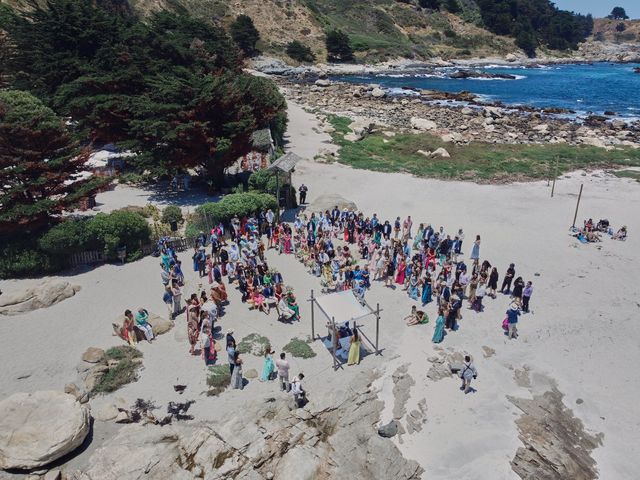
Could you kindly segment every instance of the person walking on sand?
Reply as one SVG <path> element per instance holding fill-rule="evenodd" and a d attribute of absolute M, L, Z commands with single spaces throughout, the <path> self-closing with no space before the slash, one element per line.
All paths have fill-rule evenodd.
<path fill-rule="evenodd" d="M 517 338 L 518 336 L 517 328 L 518 318 L 521 313 L 517 303 L 513 302 L 510 306 L 506 313 L 508 321 L 508 338 L 510 339 Z"/>
<path fill-rule="evenodd" d="M 460 388 L 466 394 L 473 390 L 471 387 L 471 380 L 477 378 L 477 371 L 471 360 L 471 356 L 466 355 L 464 359 L 464 363 L 458 374 L 462 380 L 462 384 Z"/>
<path fill-rule="evenodd" d="M 525 314 L 529 312 L 529 304 L 531 296 L 532 296 L 533 290 L 532 282 L 528 281 L 523 291 L 522 302 L 522 310 Z"/>
<path fill-rule="evenodd" d="M 286 359 L 286 353 L 282 352 L 279 359 L 275 363 L 277 371 L 278 381 L 282 391 L 288 391 L 290 387 L 289 384 L 289 371 L 290 367 L 289 363 Z"/>
<path fill-rule="evenodd" d="M 500 292 L 504 294 L 510 294 L 511 284 L 515 275 L 515 267 L 514 263 L 511 263 L 505 274 L 501 288 Z"/>

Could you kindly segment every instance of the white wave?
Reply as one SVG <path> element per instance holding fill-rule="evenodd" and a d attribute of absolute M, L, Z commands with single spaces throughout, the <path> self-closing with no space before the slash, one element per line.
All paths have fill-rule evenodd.
<path fill-rule="evenodd" d="M 508 78 L 475 78 L 473 77 L 469 78 L 470 80 L 487 81 L 502 81 L 521 80 L 527 78 L 527 76 L 523 75 L 512 75 L 516 78 L 512 79 Z"/>

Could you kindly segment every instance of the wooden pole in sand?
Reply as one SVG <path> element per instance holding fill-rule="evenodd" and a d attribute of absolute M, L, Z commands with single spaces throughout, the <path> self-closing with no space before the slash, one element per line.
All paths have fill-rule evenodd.
<path fill-rule="evenodd" d="M 556 178 L 558 174 L 558 157 L 556 157 L 556 165 L 555 165 L 553 181 L 552 185 L 551 198 L 553 198 L 554 194 L 556 179 Z"/>
<path fill-rule="evenodd" d="M 379 303 L 377 303 L 376 306 L 376 341 L 375 346 L 377 356 L 380 352 L 379 351 L 379 330 L 380 310 Z"/>
<path fill-rule="evenodd" d="M 583 189 L 583 184 L 581 184 L 579 194 L 577 201 L 576 208 L 573 221 L 572 227 L 575 228 L 575 224 L 577 219 L 578 211 L 579 206 Z"/>
<path fill-rule="evenodd" d="M 276 197 L 277 203 L 276 220 L 279 224 L 280 218 L 280 195 L 279 178 L 278 171 L 276 168 Z"/>
<path fill-rule="evenodd" d="M 311 323 L 312 335 L 312 339 L 315 340 L 315 335 L 314 316 L 314 292 L 312 288 L 311 293 Z"/>
<path fill-rule="evenodd" d="M 332 317 L 332 325 L 333 329 L 332 334 L 332 346 L 333 354 L 334 370 L 338 369 L 338 364 L 336 348 L 337 342 L 338 341 L 337 334 L 337 330 L 334 317 Z"/>

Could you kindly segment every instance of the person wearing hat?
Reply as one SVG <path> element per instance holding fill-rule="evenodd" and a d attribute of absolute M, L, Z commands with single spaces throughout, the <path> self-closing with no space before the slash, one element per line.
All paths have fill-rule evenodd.
<path fill-rule="evenodd" d="M 512 302 L 509 308 L 506 313 L 508 321 L 508 338 L 510 339 L 518 337 L 517 327 L 518 319 L 521 313 L 518 305 L 516 302 Z"/>

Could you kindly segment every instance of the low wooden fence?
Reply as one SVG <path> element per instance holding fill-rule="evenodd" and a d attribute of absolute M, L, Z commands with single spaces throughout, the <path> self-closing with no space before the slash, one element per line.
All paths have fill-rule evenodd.
<path fill-rule="evenodd" d="M 86 251 L 82 252 L 78 252 L 71 255 L 70 260 L 71 267 L 75 267 L 81 265 L 89 265 L 97 263 L 101 263 L 106 261 L 106 255 L 101 251 Z"/>
<path fill-rule="evenodd" d="M 118 256 L 110 256 L 99 250 L 78 252 L 71 255 L 69 259 L 69 263 L 71 267 L 75 267 L 83 265 L 91 265 L 99 263 L 103 263 L 108 261 L 117 260 Z M 180 252 L 193 248 L 195 244 L 195 238 L 177 237 L 172 237 L 167 243 L 167 245 L 175 250 L 175 251 Z M 156 242 L 150 242 L 152 243 L 141 244 L 140 249 L 143 256 L 151 255 L 156 249 Z"/>

